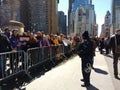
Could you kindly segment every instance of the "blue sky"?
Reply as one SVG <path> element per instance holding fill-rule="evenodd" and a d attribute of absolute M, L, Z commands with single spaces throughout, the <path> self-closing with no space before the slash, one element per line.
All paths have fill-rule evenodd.
<path fill-rule="evenodd" d="M 95 5 L 95 10 L 97 17 L 97 22 L 99 26 L 99 33 L 101 29 L 101 26 L 104 22 L 104 18 L 107 11 L 109 10 L 111 13 L 111 0 L 93 0 L 93 4 Z M 60 2 L 58 6 L 58 10 L 60 11 L 64 11 L 64 12 L 67 16 L 68 10 L 68 0 L 59 0 Z"/>
<path fill-rule="evenodd" d="M 60 11 L 64 11 L 64 12 L 67 16 L 68 10 L 68 0 L 59 0 L 58 9 Z"/>

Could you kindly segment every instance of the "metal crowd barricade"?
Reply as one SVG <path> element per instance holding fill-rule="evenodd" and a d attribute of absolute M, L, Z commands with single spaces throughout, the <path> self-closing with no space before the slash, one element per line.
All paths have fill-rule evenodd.
<path fill-rule="evenodd" d="M 72 46 L 70 45 L 66 46 L 64 46 L 64 55 L 67 55 L 71 53 L 72 51 Z"/>
<path fill-rule="evenodd" d="M 64 54 L 64 44 L 63 46 L 62 44 L 58 46 L 58 50 L 59 49 L 57 54 L 62 60 L 62 56 L 63 57 L 67 58 L 66 57 Z"/>
<path fill-rule="evenodd" d="M 45 61 L 50 60 L 51 56 L 50 58 L 51 53 L 50 55 L 51 51 L 51 47 L 47 46 L 45 47 L 43 47 L 42 51 L 43 49 L 43 54 L 42 52 L 43 56 L 42 54 L 43 58 L 42 60 Z"/>
<path fill-rule="evenodd" d="M 40 47 L 35 48 L 31 48 L 27 50 L 27 68 L 28 72 L 30 69 L 35 67 L 41 64 L 50 60 L 54 63 L 53 60 L 57 58 L 55 57 L 59 57 L 64 54 L 64 52 L 63 45 L 59 45 L 57 46 L 49 46 L 51 47 L 48 46 L 40 48 Z"/>
<path fill-rule="evenodd" d="M 27 67 L 28 71 L 29 69 L 39 65 L 44 62 L 45 62 L 50 59 L 50 47 L 46 47 L 38 48 L 40 47 L 36 48 L 31 48 L 27 50 Z"/>
<path fill-rule="evenodd" d="M 0 78 L 1 76 L 0 81 L 2 81 L 4 79 L 8 78 L 20 73 L 20 72 L 24 72 L 22 71 L 26 72 L 26 60 L 25 56 L 26 58 L 24 51 L 18 51 L 14 52 L 10 52 L 0 53 Z"/>
<path fill-rule="evenodd" d="M 57 46 L 52 46 L 51 49 L 51 55 L 52 59 L 57 59 L 58 61 L 61 57 L 62 56 L 64 55 L 64 48 L 62 44 Z"/>
<path fill-rule="evenodd" d="M 60 55 L 64 55 L 64 47 L 61 43 L 61 45 L 59 45 L 59 53 Z"/>
<path fill-rule="evenodd" d="M 27 50 L 27 70 L 34 66 L 40 62 L 41 62 L 42 54 L 42 48 L 31 48 Z"/>
<path fill-rule="evenodd" d="M 29 78 L 33 78 L 29 75 L 29 71 L 30 69 L 42 64 L 42 63 L 46 62 L 50 60 L 54 63 L 54 59 L 55 61 L 57 56 L 57 58 L 61 57 L 61 54 L 63 57 L 65 52 L 66 54 L 69 50 L 70 52 L 70 47 L 69 49 L 65 49 L 63 45 L 59 45 L 57 46 L 52 46 L 48 47 L 50 46 L 39 48 L 41 47 L 32 48 L 28 49 L 26 53 L 23 51 L 10 52 L 0 53 L 0 81 L 5 80 L 3 79 L 14 77 L 16 75 L 20 75 L 18 76 L 22 75 L 19 73 L 25 72 L 25 74 L 27 74 Z"/>
<path fill-rule="evenodd" d="M 54 59 L 56 56 L 58 52 L 58 46 L 54 46 L 56 45 L 52 46 L 51 47 L 51 59 Z"/>

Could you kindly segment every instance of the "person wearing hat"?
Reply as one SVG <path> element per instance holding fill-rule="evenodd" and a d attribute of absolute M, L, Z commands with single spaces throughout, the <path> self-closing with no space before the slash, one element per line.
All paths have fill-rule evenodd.
<path fill-rule="evenodd" d="M 80 86 L 85 87 L 91 86 L 90 85 L 90 76 L 91 70 L 92 60 L 94 53 L 93 47 L 93 43 L 89 37 L 89 35 L 88 31 L 85 31 L 82 35 L 83 41 L 81 44 L 80 42 L 77 48 L 78 55 L 80 56 L 82 65 L 82 71 L 83 79 L 80 80 L 85 82 L 84 83 L 84 84 Z"/>
<path fill-rule="evenodd" d="M 109 46 L 112 50 L 113 54 L 113 64 L 114 76 L 116 79 L 120 79 L 118 76 L 118 60 L 120 56 L 120 29 L 117 29 L 116 32 L 117 33 L 110 38 Z"/>
<path fill-rule="evenodd" d="M 8 29 L 10 28 L 5 28 L 4 33 L 9 39 L 10 36 L 10 32 L 12 32 Z"/>

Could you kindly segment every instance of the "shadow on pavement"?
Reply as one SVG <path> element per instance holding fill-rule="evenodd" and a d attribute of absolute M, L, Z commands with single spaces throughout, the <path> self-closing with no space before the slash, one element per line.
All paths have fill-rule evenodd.
<path fill-rule="evenodd" d="M 90 87 L 86 87 L 87 90 L 99 90 L 99 89 L 92 85 L 88 86 Z"/>
<path fill-rule="evenodd" d="M 94 68 L 94 70 L 95 72 L 107 75 L 109 73 L 103 70 L 98 68 Z"/>

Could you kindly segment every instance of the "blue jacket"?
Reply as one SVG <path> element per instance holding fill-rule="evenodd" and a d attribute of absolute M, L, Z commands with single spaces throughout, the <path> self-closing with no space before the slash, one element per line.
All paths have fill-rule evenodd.
<path fill-rule="evenodd" d="M 12 49 L 20 50 L 21 45 L 18 35 L 17 37 L 13 36 L 12 35 L 9 39 L 11 43 Z"/>

